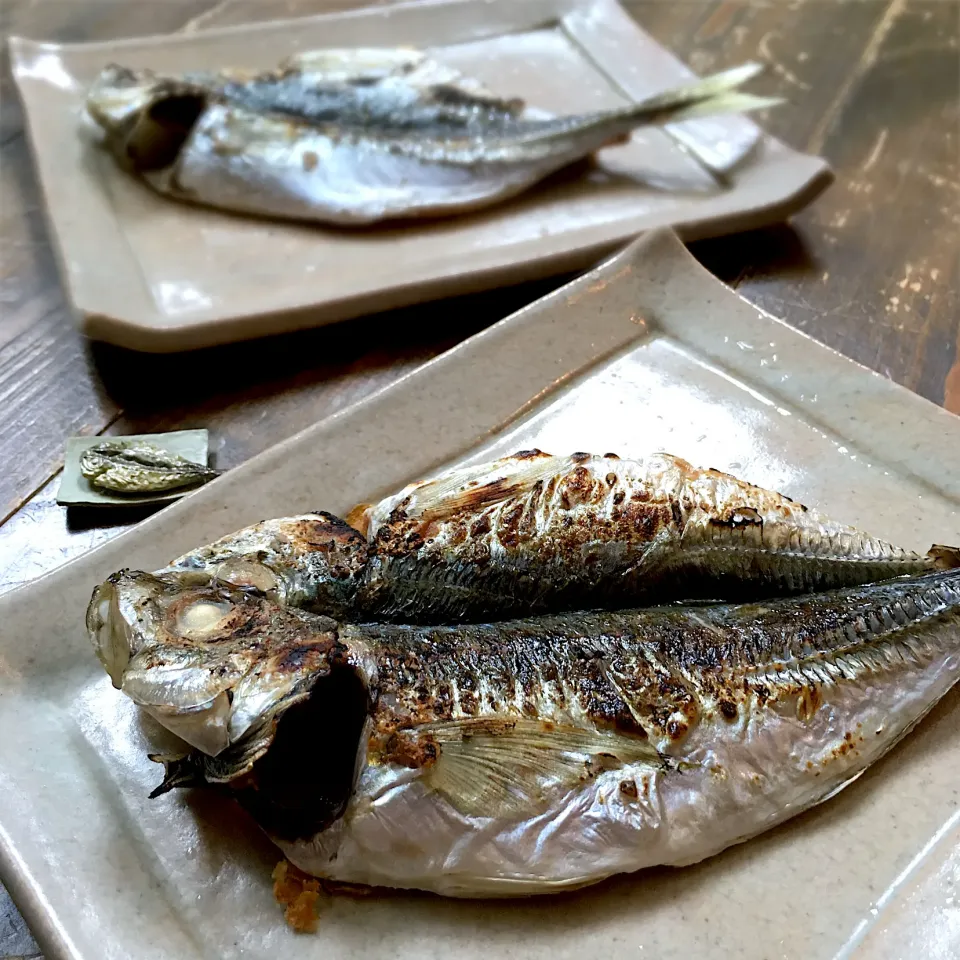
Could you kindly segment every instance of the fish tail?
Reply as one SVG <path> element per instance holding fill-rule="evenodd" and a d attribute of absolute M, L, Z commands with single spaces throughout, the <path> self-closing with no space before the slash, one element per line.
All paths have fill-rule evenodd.
<path fill-rule="evenodd" d="M 763 72 L 765 67 L 762 63 L 751 62 L 719 72 L 686 85 L 649 98 L 620 111 L 625 119 L 630 119 L 639 124 L 659 124 L 718 114 L 747 112 L 777 105 L 784 102 L 782 98 L 761 97 L 739 92 L 739 88 Z"/>
<path fill-rule="evenodd" d="M 927 557 L 932 563 L 935 570 L 950 570 L 960 567 L 960 548 L 942 545 L 938 544 L 934 544 L 927 553 Z"/>
<path fill-rule="evenodd" d="M 644 126 L 658 126 L 706 116 L 748 112 L 775 106 L 784 102 L 782 98 L 761 97 L 739 92 L 738 88 L 764 70 L 764 64 L 747 63 L 627 106 L 599 112 L 555 119 L 518 137 L 506 138 L 501 145 L 523 146 L 535 150 L 572 142 L 582 146 L 582 136 L 592 134 L 598 137 L 597 147 L 618 142 L 636 128 Z"/>

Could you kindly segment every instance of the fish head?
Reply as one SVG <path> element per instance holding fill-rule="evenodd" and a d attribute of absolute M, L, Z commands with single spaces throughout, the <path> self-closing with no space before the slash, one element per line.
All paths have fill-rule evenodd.
<path fill-rule="evenodd" d="M 110 64 L 103 68 L 88 92 L 86 106 L 88 113 L 105 130 L 115 130 L 127 127 L 140 111 L 149 105 L 161 81 L 149 71 L 137 71 L 115 64 Z"/>
<path fill-rule="evenodd" d="M 164 621 L 178 591 L 190 585 L 191 576 L 188 572 L 183 576 L 165 576 L 124 569 L 113 574 L 95 588 L 86 611 L 86 628 L 98 657 L 115 686 L 119 688 L 130 660 L 164 631 Z"/>
<path fill-rule="evenodd" d="M 265 521 L 238 531 L 176 559 L 167 570 L 178 577 L 188 573 L 238 587 L 257 590 L 278 604 L 305 609 L 339 618 L 350 613 L 367 562 L 369 546 L 363 535 L 343 521 L 329 513 L 319 512 Z"/>
<path fill-rule="evenodd" d="M 257 591 L 214 581 L 192 570 L 159 574 L 123 570 L 110 577 L 94 590 L 87 612 L 87 629 L 96 653 L 115 686 L 169 730 L 206 755 L 216 757 L 238 744 L 244 760 L 232 764 L 233 776 L 267 751 L 283 713 L 310 697 L 315 683 L 338 669 L 347 683 L 366 689 L 348 660 L 346 647 L 339 642 L 337 624 L 328 618 L 281 607 Z"/>
<path fill-rule="evenodd" d="M 197 122 L 216 92 L 214 87 L 201 79 L 187 80 L 161 77 L 148 70 L 136 71 L 112 63 L 103 69 L 88 92 L 85 105 L 88 114 L 104 132 L 104 143 L 124 169 L 143 172 L 165 169 L 173 165 Z"/>

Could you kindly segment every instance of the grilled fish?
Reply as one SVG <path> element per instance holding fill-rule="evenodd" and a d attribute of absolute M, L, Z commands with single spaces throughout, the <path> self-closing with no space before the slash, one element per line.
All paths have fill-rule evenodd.
<path fill-rule="evenodd" d="M 479 84 L 415 51 L 390 49 L 318 50 L 291 58 L 270 74 L 246 75 L 233 71 L 168 77 L 111 64 L 105 67 L 87 95 L 87 114 L 102 128 L 105 146 L 120 164 L 165 196 L 242 213 L 344 225 L 373 223 L 387 219 L 447 215 L 483 207 L 520 193 L 552 173 L 612 143 L 624 141 L 635 128 L 710 115 L 755 110 L 780 102 L 735 92 L 763 68 L 751 63 L 626 107 L 555 118 L 525 107 L 522 101 L 495 98 Z"/>
<path fill-rule="evenodd" d="M 424 889 L 451 896 L 514 896 L 559 891 L 657 864 L 686 865 L 709 857 L 835 795 L 898 742 L 956 682 L 960 663 L 960 570 L 760 604 L 671 607 L 612 613 L 578 613 L 468 626 L 342 625 L 224 585 L 183 587 L 172 574 L 121 573 L 97 590 L 88 624 L 99 653 L 122 691 L 149 710 L 177 717 L 184 736 L 198 743 L 218 729 L 221 749 L 163 758 L 167 773 L 155 795 L 177 786 L 211 786 L 239 800 L 299 869 L 345 883 Z"/>
<path fill-rule="evenodd" d="M 660 453 L 637 461 L 581 454 L 557 458 L 538 451 L 527 451 L 480 466 L 460 469 L 408 487 L 374 506 L 355 508 L 346 522 L 324 513 L 271 520 L 240 531 L 176 559 L 171 567 L 257 588 L 283 603 L 339 618 L 413 622 L 466 622 L 564 610 L 637 606 L 682 599 L 747 599 L 812 592 L 960 564 L 960 551 L 937 546 L 926 555 L 911 553 L 824 517 L 789 499 L 714 470 L 698 470 L 680 458 Z"/>

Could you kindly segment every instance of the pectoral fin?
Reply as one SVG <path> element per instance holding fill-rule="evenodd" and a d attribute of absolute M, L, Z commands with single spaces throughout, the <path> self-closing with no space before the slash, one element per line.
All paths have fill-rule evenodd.
<path fill-rule="evenodd" d="M 544 805 L 553 793 L 570 790 L 606 770 L 640 762 L 659 767 L 662 761 L 658 753 L 647 741 L 627 736 L 515 718 L 489 718 L 433 724 L 421 729 L 433 737 L 440 746 L 438 759 L 425 773 L 425 782 L 464 815 L 484 817 L 531 812 Z"/>

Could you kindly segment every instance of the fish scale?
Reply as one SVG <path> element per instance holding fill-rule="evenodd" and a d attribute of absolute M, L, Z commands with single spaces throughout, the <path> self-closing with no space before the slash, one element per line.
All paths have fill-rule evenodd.
<path fill-rule="evenodd" d="M 491 95 L 482 85 L 419 53 L 370 49 L 313 51 L 291 58 L 270 74 L 236 78 L 231 71 L 164 76 L 111 64 L 104 68 L 85 98 L 87 114 L 103 132 L 103 144 L 122 168 L 168 198 L 254 215 L 349 226 L 420 217 L 450 216 L 500 203 L 610 144 L 621 142 L 636 128 L 772 106 L 780 101 L 736 92 L 762 69 L 759 64 L 748 64 L 621 108 L 557 117 Z"/>
<path fill-rule="evenodd" d="M 816 594 L 740 605 L 721 604 L 559 614 L 496 623 L 456 625 L 346 624 L 278 605 L 262 596 L 221 585 L 183 586 L 174 576 L 127 572 L 108 581 L 93 598 L 87 624 L 100 655 L 120 689 L 188 736 L 221 722 L 229 735 L 212 756 L 202 749 L 164 760 L 167 773 L 158 793 L 174 787 L 209 787 L 241 802 L 301 870 L 344 882 L 420 888 L 454 896 L 522 895 L 560 890 L 656 864 L 682 865 L 706 858 L 834 795 L 895 745 L 952 686 L 960 669 L 960 569 Z M 197 651 L 210 677 L 210 707 L 198 709 Z M 191 679 L 180 700 L 176 671 Z"/>
<path fill-rule="evenodd" d="M 628 607 L 677 600 L 742 600 L 827 589 L 958 565 L 960 554 L 955 548 L 935 547 L 923 556 L 880 541 L 776 494 L 712 470 L 698 470 L 676 456 L 656 454 L 639 461 L 585 454 L 557 457 L 526 451 L 496 461 L 447 473 L 410 486 L 372 506 L 362 504 L 347 516 L 359 529 L 325 512 L 263 521 L 176 559 L 169 569 L 261 589 L 282 603 L 345 619 L 420 622 L 471 622 L 562 610 Z"/>

